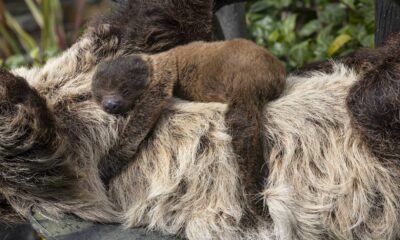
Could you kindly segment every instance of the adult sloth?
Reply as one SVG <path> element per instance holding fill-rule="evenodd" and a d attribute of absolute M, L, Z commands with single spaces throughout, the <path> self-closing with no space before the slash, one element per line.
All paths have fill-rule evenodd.
<path fill-rule="evenodd" d="M 242 219 L 248 207 L 243 197 L 236 158 L 232 151 L 224 120 L 226 105 L 217 103 L 195 103 L 174 99 L 163 112 L 157 127 L 142 144 L 134 162 L 111 182 L 107 192 L 100 178 L 99 163 L 115 150 L 109 151 L 118 145 L 120 133 L 129 119 L 108 115 L 99 108 L 90 95 L 91 80 L 97 65 L 106 59 L 111 59 L 138 51 L 122 40 L 120 32 L 110 24 L 93 26 L 83 38 L 61 56 L 50 61 L 41 69 L 18 69 L 10 73 L 4 70 L 0 71 L 0 190 L 17 212 L 24 216 L 34 207 L 51 215 L 73 213 L 85 219 L 101 222 L 119 222 L 128 227 L 143 226 L 174 234 L 180 234 L 191 239 L 399 239 L 400 169 L 396 161 L 382 161 L 371 146 L 351 123 L 345 102 L 349 89 L 364 76 L 363 68 L 355 67 L 354 61 L 335 62 L 327 73 L 311 70 L 288 77 L 285 91 L 281 97 L 265 106 L 265 136 L 270 174 L 260 197 L 271 215 L 252 219 Z"/>

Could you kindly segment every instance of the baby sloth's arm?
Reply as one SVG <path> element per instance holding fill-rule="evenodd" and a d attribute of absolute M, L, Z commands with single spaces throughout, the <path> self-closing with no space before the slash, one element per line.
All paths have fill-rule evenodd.
<path fill-rule="evenodd" d="M 111 114 L 127 115 L 128 120 L 122 132 L 119 143 L 110 151 L 107 158 L 100 163 L 100 172 L 103 180 L 106 185 L 132 161 L 140 145 L 153 128 L 168 100 L 172 97 L 173 85 L 172 81 L 166 81 L 161 77 L 151 82 L 151 65 L 136 55 L 132 55 L 101 63 L 97 69 L 92 82 L 92 93 L 95 100 L 105 111 Z M 175 77 L 166 75 L 170 80 Z"/>

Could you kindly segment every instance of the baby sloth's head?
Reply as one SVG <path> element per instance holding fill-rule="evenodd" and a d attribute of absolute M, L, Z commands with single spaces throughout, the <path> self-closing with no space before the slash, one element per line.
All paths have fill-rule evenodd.
<path fill-rule="evenodd" d="M 138 55 L 129 55 L 131 56 L 122 57 L 99 64 L 92 80 L 92 93 L 95 100 L 105 111 L 111 114 L 123 114 L 133 109 L 136 100 L 141 96 L 149 82 L 149 64 Z"/>

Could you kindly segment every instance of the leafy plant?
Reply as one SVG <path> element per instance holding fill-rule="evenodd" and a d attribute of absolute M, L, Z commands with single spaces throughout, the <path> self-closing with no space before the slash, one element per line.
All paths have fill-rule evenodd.
<path fill-rule="evenodd" d="M 308 63 L 323 60 L 331 57 L 343 55 L 356 48 L 361 47 L 373 47 L 374 43 L 374 0 L 306 0 L 302 1 L 288 0 L 259 0 L 248 4 L 248 10 L 247 17 L 252 37 L 256 42 L 268 48 L 276 55 L 284 61 L 289 69 Z"/>
<path fill-rule="evenodd" d="M 3 0 L 0 0 L 0 35 L 3 39 L 0 43 L 0 53 L 7 59 L 0 59 L 0 64 L 10 68 L 15 68 L 24 65 L 40 65 L 46 62 L 50 58 L 54 56 L 67 47 L 67 41 L 63 23 L 63 13 L 60 0 L 25 0 L 25 4 L 29 9 L 36 23 L 40 28 L 40 39 L 37 40 L 27 32 L 23 28 L 16 19 L 5 7 Z M 84 4 L 85 0 L 75 0 L 80 7 Z M 77 14 L 77 18 L 81 19 L 81 15 Z M 78 21 L 78 25 L 81 23 Z"/>
<path fill-rule="evenodd" d="M 373 47 L 374 41 L 374 0 L 305 0 L 301 1 L 289 0 L 254 0 L 248 4 L 247 18 L 252 38 L 258 43 L 268 48 L 286 63 L 289 69 L 311 62 L 322 60 L 335 56 L 339 56 L 359 47 Z M 63 25 L 63 12 L 59 0 L 24 0 L 41 31 L 39 41 L 24 30 L 15 18 L 7 11 L 2 0 L 0 0 L 0 56 L 6 57 L 0 60 L 0 64 L 10 68 L 14 68 L 23 65 L 41 65 L 49 58 L 55 55 L 68 46 L 68 42 Z M 74 27 L 74 38 L 78 35 L 82 21 L 83 7 L 86 0 L 75 0 L 77 12 Z"/>

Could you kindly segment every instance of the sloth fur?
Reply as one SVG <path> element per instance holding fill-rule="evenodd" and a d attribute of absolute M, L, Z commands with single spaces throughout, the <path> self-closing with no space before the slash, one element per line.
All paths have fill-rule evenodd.
<path fill-rule="evenodd" d="M 400 235 L 400 169 L 398 161 L 381 157 L 356 125 L 355 115 L 347 110 L 346 99 L 351 88 L 363 81 L 365 74 L 350 61 L 331 62 L 329 71 L 304 70 L 287 78 L 287 84 L 282 97 L 264 106 L 265 136 L 270 174 L 259 196 L 270 215 L 246 225 L 241 221 L 247 206 L 243 199 L 237 159 L 232 150 L 231 141 L 224 120 L 226 104 L 188 102 L 177 99 L 172 100 L 164 111 L 155 129 L 141 145 L 136 159 L 105 188 L 99 174 L 99 163 L 115 151 L 109 151 L 120 142 L 119 136 L 128 119 L 107 114 L 101 110 L 91 97 L 91 79 L 99 62 L 137 52 L 113 28 L 113 24 L 99 25 L 92 28 L 71 48 L 41 68 L 15 70 L 12 74 L 2 70 L 0 74 L 0 191 L 15 211 L 26 217 L 32 206 L 52 216 L 59 216 L 64 213 L 73 213 L 86 220 L 121 223 L 128 227 L 142 226 L 168 233 L 181 235 L 192 239 L 398 239 Z"/>

